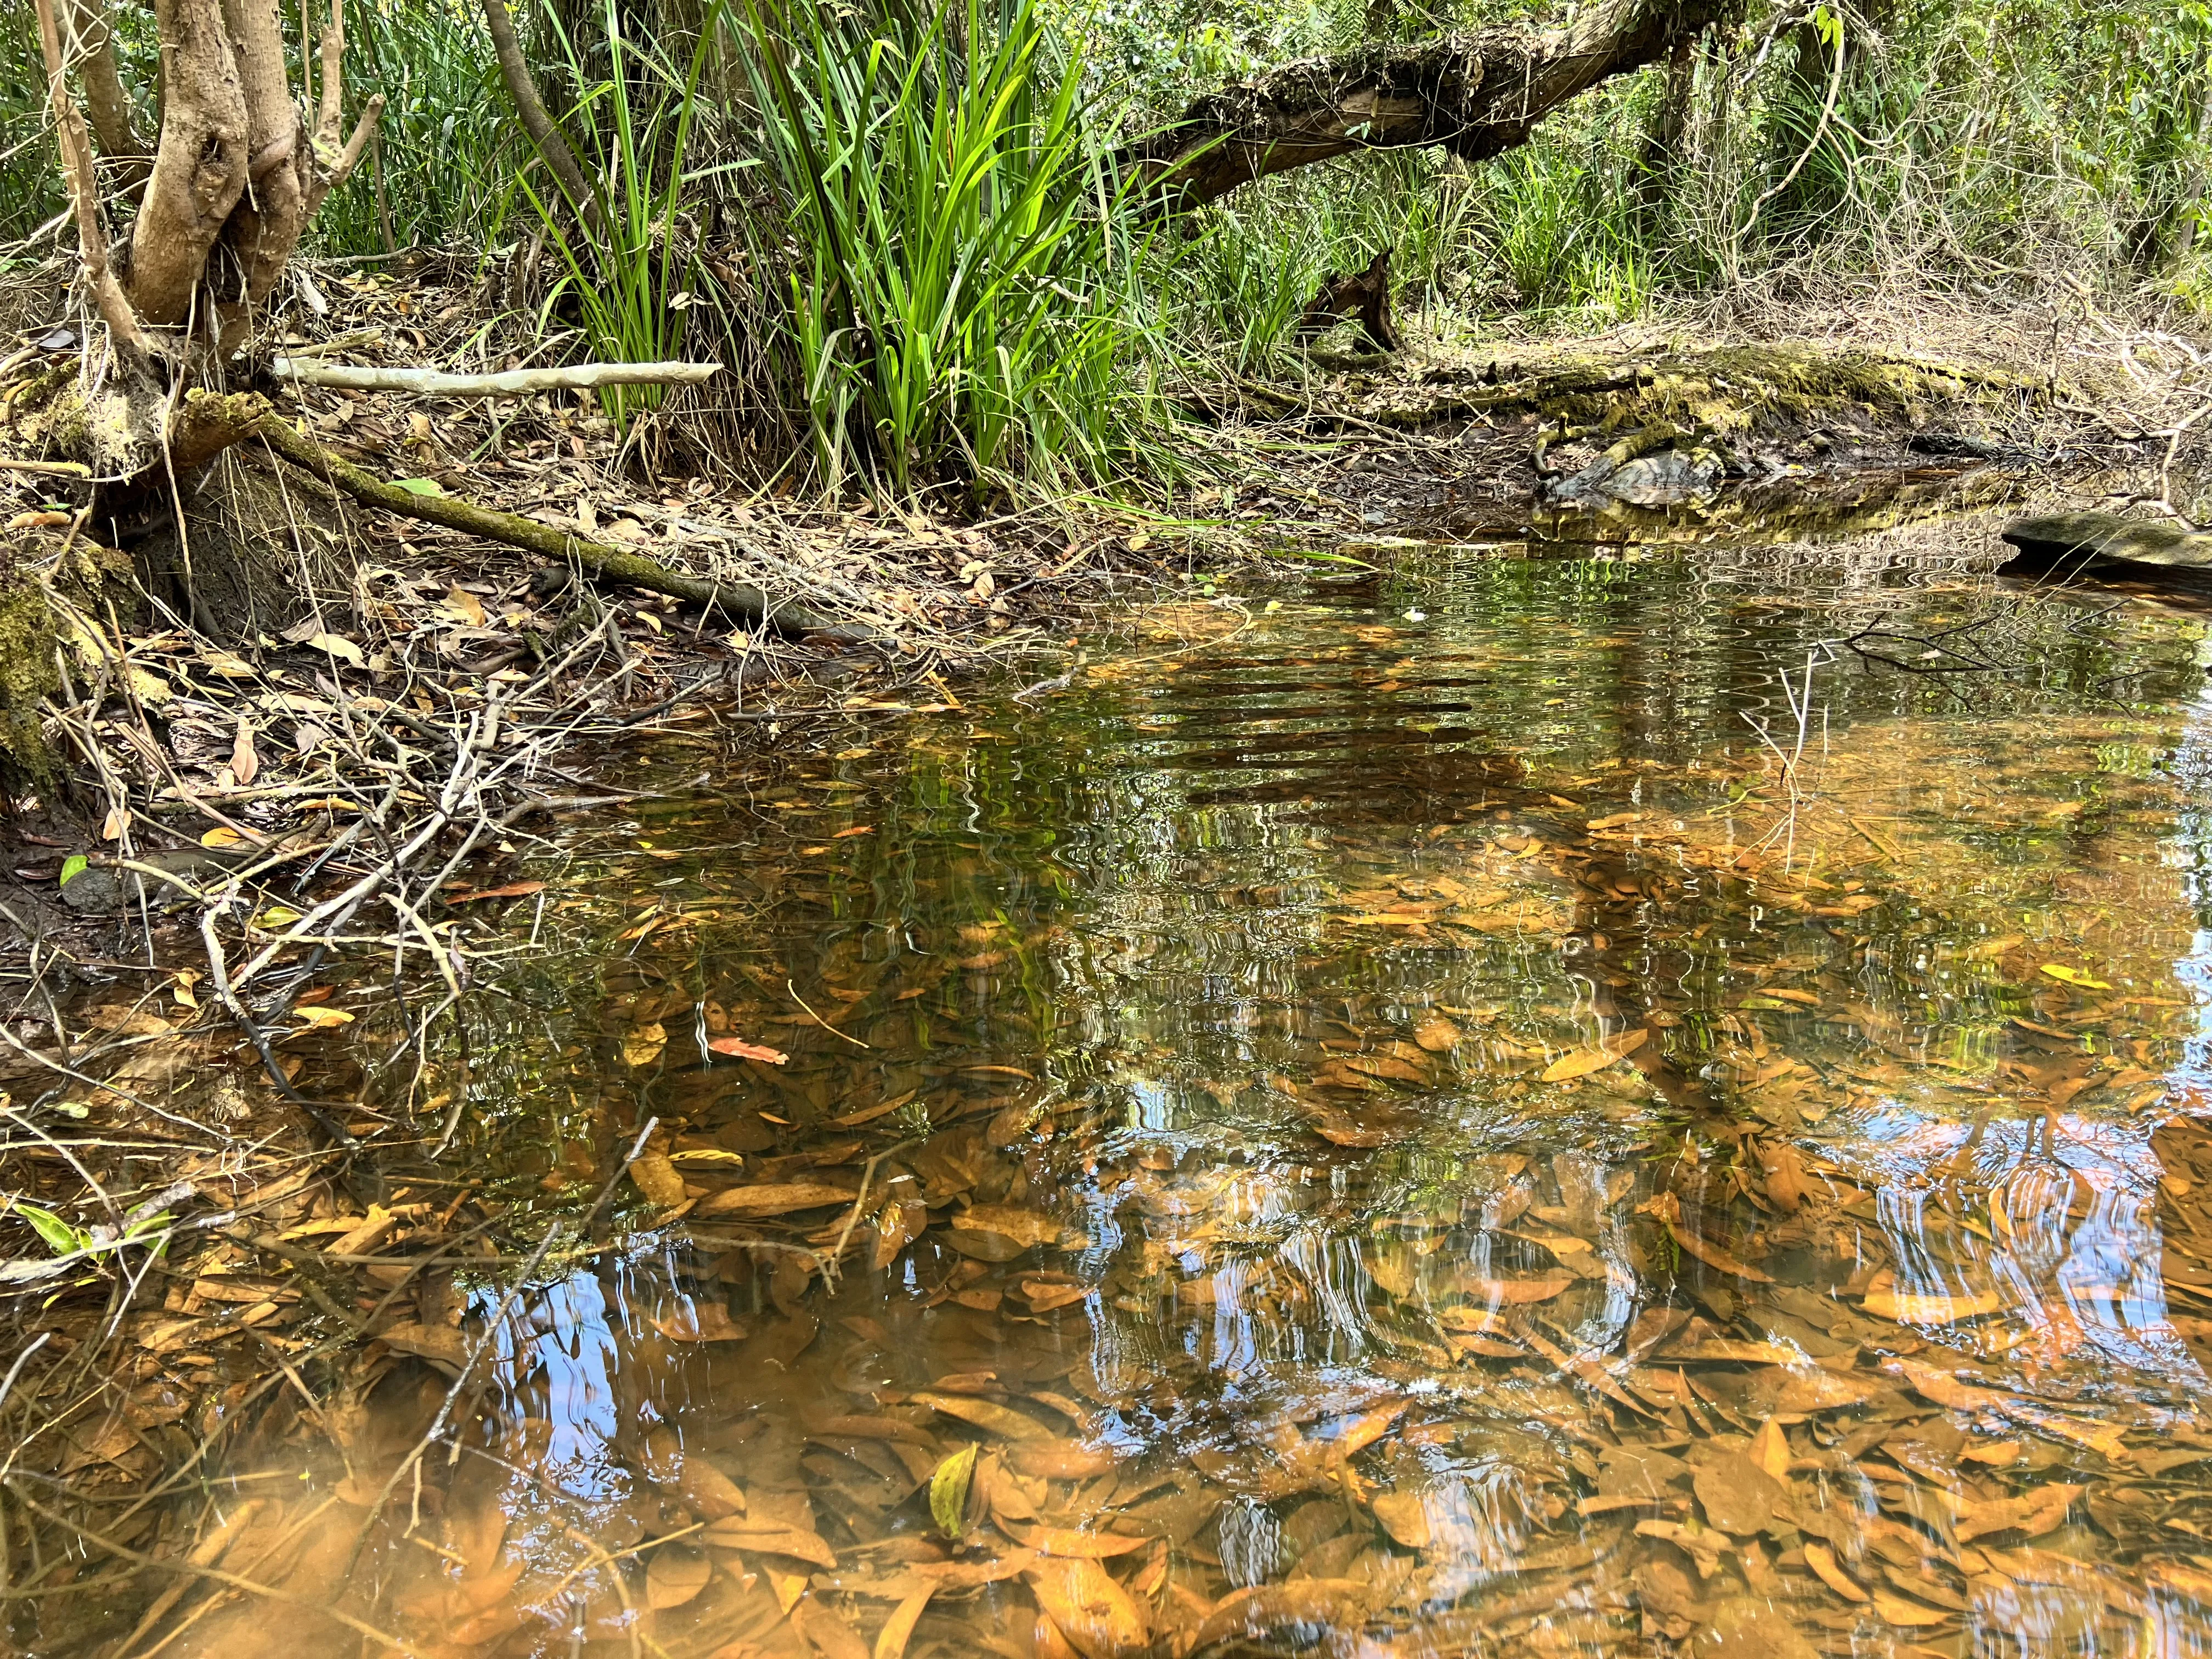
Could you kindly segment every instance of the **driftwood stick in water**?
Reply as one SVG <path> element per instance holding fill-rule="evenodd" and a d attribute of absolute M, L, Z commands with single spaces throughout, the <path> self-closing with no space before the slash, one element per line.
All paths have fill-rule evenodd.
<path fill-rule="evenodd" d="M 519 396 L 549 392 L 589 390 L 610 385 L 700 385 L 720 372 L 720 364 L 683 362 L 599 363 L 463 374 L 428 368 L 386 368 L 336 364 L 296 357 L 274 359 L 270 369 L 276 379 L 323 387 L 456 398 Z"/>
<path fill-rule="evenodd" d="M 634 553 L 523 517 L 444 495 L 419 495 L 377 478 L 295 430 L 255 393 L 219 394 L 199 388 L 188 393 L 172 431 L 171 451 L 199 464 L 230 444 L 258 437 L 278 455 L 369 507 L 520 548 L 556 562 L 576 565 L 595 579 L 641 587 L 781 632 L 817 634 L 851 641 L 875 636 L 873 629 L 830 625 L 801 605 L 775 603 L 757 586 L 691 576 Z"/>

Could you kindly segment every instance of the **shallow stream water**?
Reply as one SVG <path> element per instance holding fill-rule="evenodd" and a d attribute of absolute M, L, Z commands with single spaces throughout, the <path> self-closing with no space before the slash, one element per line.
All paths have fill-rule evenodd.
<path fill-rule="evenodd" d="M 1017 698 L 1023 679 L 924 711 L 854 708 L 823 750 L 728 768 L 707 728 L 659 740 L 642 800 L 574 817 L 533 860 L 547 889 L 474 907 L 477 963 L 416 1089 L 418 1150 L 371 1250 L 421 1251 L 461 1191 L 500 1202 L 520 1237 L 566 1220 L 545 1257 L 415 1275 L 349 1389 L 207 1480 L 229 1571 L 291 1598 L 195 1590 L 125 1653 L 243 1656 L 377 1651 L 376 1632 L 425 1655 L 2189 1655 L 2212 1649 L 2211 1083 L 2204 1049 L 2212 716 L 2194 622 L 2004 587 L 1974 570 L 1979 530 L 1831 551 L 1650 548 L 1633 558 L 1459 555 L 1247 599 L 1163 606 L 1064 684 Z M 406 1028 L 374 966 L 336 999 L 357 1017 L 301 1080 L 323 1095 Z M 585 1212 L 650 1121 L 642 1154 L 596 1217 Z"/>

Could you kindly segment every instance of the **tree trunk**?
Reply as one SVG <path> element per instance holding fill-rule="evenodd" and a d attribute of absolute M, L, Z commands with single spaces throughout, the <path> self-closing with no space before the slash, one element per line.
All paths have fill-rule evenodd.
<path fill-rule="evenodd" d="M 82 115 L 69 88 L 69 68 L 75 60 L 102 145 L 113 157 L 136 153 L 138 147 L 100 0 L 66 0 L 72 44 L 64 45 L 54 0 L 34 0 L 64 173 L 71 186 L 87 282 L 117 343 L 136 358 L 218 360 L 244 342 L 319 202 L 353 170 L 382 109 L 382 97 L 370 98 L 351 138 L 343 144 L 343 0 L 333 0 L 321 43 L 323 81 L 317 124 L 311 135 L 293 99 L 279 0 L 155 0 L 161 68 L 160 133 L 143 201 L 118 271 L 107 270 L 107 240 Z"/>
<path fill-rule="evenodd" d="M 1413 46 L 1378 46 L 1296 63 L 1197 100 L 1180 118 L 1125 151 L 1123 161 L 1157 208 L 1171 212 L 1202 206 L 1253 180 L 1364 149 L 1438 146 L 1468 161 L 1482 161 L 1524 143 L 1537 122 L 1556 107 L 1607 79 L 1662 58 L 1723 16 L 1729 0 L 1616 0 L 1571 30 L 1538 34 L 1516 27 L 1497 27 Z"/>
<path fill-rule="evenodd" d="M 492 38 L 503 82 L 526 131 L 574 209 L 594 229 L 599 222 L 597 198 L 566 139 L 544 105 L 503 0 L 483 0 L 488 30 Z"/>
<path fill-rule="evenodd" d="M 89 123 L 103 153 L 119 167 L 119 187 L 125 195 L 141 189 L 150 170 L 150 155 L 137 131 L 130 97 L 122 84 L 104 0 L 71 0 L 67 16 L 69 58 L 78 64 Z"/>

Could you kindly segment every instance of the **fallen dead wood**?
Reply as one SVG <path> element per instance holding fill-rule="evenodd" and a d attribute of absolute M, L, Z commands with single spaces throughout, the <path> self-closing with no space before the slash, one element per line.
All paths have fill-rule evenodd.
<path fill-rule="evenodd" d="M 721 364 L 680 362 L 598 363 L 464 374 L 427 368 L 389 368 L 336 364 L 296 357 L 274 359 L 270 371 L 277 380 L 328 388 L 380 392 L 403 392 L 422 396 L 470 398 L 519 396 L 549 392 L 590 390 L 609 386 L 702 384 L 721 371 Z"/>
<path fill-rule="evenodd" d="M 1537 34 L 1521 26 L 1504 26 L 1413 45 L 1375 46 L 1294 63 L 1199 99 L 1182 114 L 1124 152 L 1122 160 L 1142 194 L 1165 212 L 1200 207 L 1255 179 L 1361 149 L 1437 146 L 1468 161 L 1482 161 L 1526 142 L 1534 126 L 1554 109 L 1610 77 L 1657 62 L 1720 18 L 1723 0 L 1617 0 L 1571 29 Z"/>
<path fill-rule="evenodd" d="M 527 518 L 441 495 L 418 495 L 378 479 L 300 433 L 254 393 L 220 395 L 199 389 L 187 394 L 178 430 L 196 435 L 175 447 L 198 455 L 214 434 L 234 443 L 257 437 L 278 455 L 367 506 L 529 550 L 555 562 L 575 566 L 599 580 L 637 586 L 778 631 L 856 640 L 873 636 L 873 630 L 833 625 L 795 602 L 777 603 L 757 586 L 688 575 L 647 558 Z"/>

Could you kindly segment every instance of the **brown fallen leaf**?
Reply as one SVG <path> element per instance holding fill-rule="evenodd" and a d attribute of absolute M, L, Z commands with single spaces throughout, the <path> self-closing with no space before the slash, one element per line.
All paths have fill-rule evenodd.
<path fill-rule="evenodd" d="M 647 1563 L 646 1604 L 657 1611 L 683 1605 L 696 1598 L 711 1579 L 714 1569 L 711 1560 L 701 1553 L 679 1544 L 668 1544 L 655 1550 Z"/>
<path fill-rule="evenodd" d="M 878 1633 L 871 1659 L 902 1659 L 916 1624 L 934 1593 L 935 1585 L 927 1585 L 899 1602 Z"/>
<path fill-rule="evenodd" d="M 471 628 L 482 629 L 486 625 L 488 613 L 478 598 L 457 586 L 450 587 L 443 600 L 444 606 L 459 619 Z"/>
<path fill-rule="evenodd" d="M 798 1529 L 774 1517 L 733 1514 L 714 1522 L 698 1534 L 702 1543 L 791 1558 L 833 1571 L 839 1565 L 836 1553 L 817 1533 Z"/>
<path fill-rule="evenodd" d="M 702 1199 L 692 1212 L 693 1218 L 732 1216 L 760 1217 L 778 1215 L 852 1203 L 855 1195 L 852 1189 L 820 1182 L 798 1182 L 763 1183 L 727 1188 Z"/>
<path fill-rule="evenodd" d="M 1838 1562 L 1831 1547 L 1824 1542 L 1808 1540 L 1802 1547 L 1807 1563 L 1820 1581 L 1849 1602 L 1864 1604 L 1869 1600 L 1868 1593 L 1844 1571 Z"/>
<path fill-rule="evenodd" d="M 1153 1541 L 1149 1536 L 1088 1531 L 1040 1525 L 1030 1528 L 1016 1540 L 1044 1557 L 1104 1560 L 1145 1548 Z"/>
<path fill-rule="evenodd" d="M 1086 1659 L 1115 1659 L 1140 1651 L 1147 1644 L 1147 1626 L 1142 1613 L 1123 1588 L 1095 1561 L 1085 1559 L 1043 1559 L 1034 1565 L 1024 1576 L 1051 1622 Z"/>
<path fill-rule="evenodd" d="M 1375 1587 L 1363 1580 L 1310 1578 L 1246 1589 L 1226 1596 L 1200 1626 L 1191 1645 L 1194 1651 L 1236 1637 L 1258 1640 L 1287 1626 L 1312 1626 L 1355 1629 L 1364 1622 L 1376 1595 Z"/>
<path fill-rule="evenodd" d="M 1422 1496 L 1417 1492 L 1378 1493 L 1370 1503 L 1373 1512 L 1392 1540 L 1402 1547 L 1417 1550 L 1427 1548 L 1433 1540 L 1433 1529 Z"/>
<path fill-rule="evenodd" d="M 2003 1306 L 2002 1298 L 1994 1290 L 1968 1294 L 1955 1294 L 1942 1291 L 1898 1291 L 1894 1270 L 1884 1269 L 1867 1284 L 1863 1305 L 1867 1313 L 1902 1323 L 1925 1325 L 1948 1325 L 1998 1311 Z"/>
<path fill-rule="evenodd" d="M 966 1395 L 918 1392 L 909 1396 L 911 1401 L 1012 1441 L 1031 1441 L 1052 1438 L 1050 1431 L 1033 1418 L 989 1401 Z"/>
<path fill-rule="evenodd" d="M 1785 1480 L 1792 1455 L 1780 1423 L 1771 1418 L 1763 1423 L 1747 1449 L 1747 1455 L 1756 1466 L 1778 1480 Z"/>
<path fill-rule="evenodd" d="M 642 1067 L 650 1065 L 659 1058 L 666 1046 L 666 1030 L 661 1024 L 655 1022 L 633 1028 L 625 1036 L 621 1054 L 625 1063 L 633 1067 Z"/>
<path fill-rule="evenodd" d="M 231 770 L 236 783 L 241 787 L 250 787 L 261 772 L 260 762 L 255 748 L 252 726 L 242 719 L 237 725 L 231 758 Z"/>

